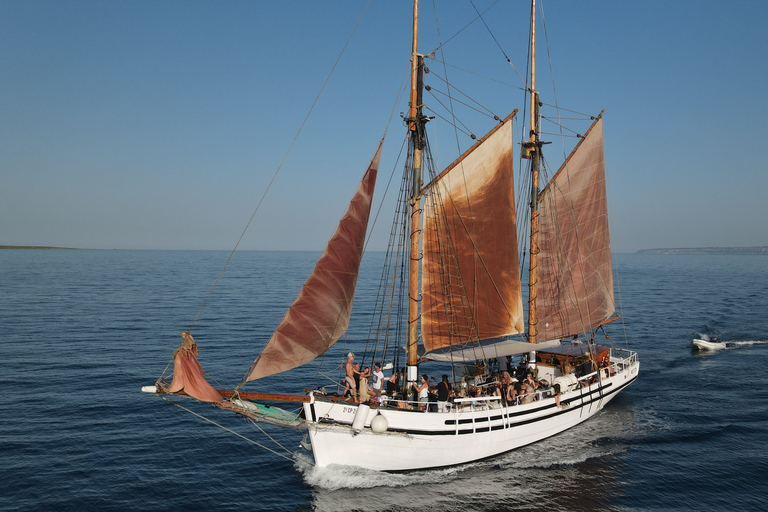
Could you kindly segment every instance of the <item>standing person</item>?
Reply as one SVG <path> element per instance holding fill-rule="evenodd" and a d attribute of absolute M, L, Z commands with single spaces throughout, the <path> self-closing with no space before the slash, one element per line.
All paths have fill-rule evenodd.
<path fill-rule="evenodd" d="M 509 371 L 509 356 L 503 356 L 498 359 L 499 361 L 499 373 L 502 374 Z"/>
<path fill-rule="evenodd" d="M 392 375 L 387 381 L 386 387 L 386 391 L 389 396 L 394 398 L 397 393 L 399 392 L 400 388 L 400 371 L 395 370 Z"/>
<path fill-rule="evenodd" d="M 363 403 L 368 401 L 371 395 L 369 392 L 368 383 L 368 379 L 371 375 L 371 371 L 370 367 L 365 367 L 362 372 L 358 372 L 359 376 L 359 383 L 358 387 L 359 391 L 359 403 Z"/>
<path fill-rule="evenodd" d="M 381 369 L 381 363 L 375 363 L 374 367 L 374 371 L 371 378 L 372 390 L 375 397 L 380 398 L 382 394 L 382 388 L 384 379 L 384 375 Z"/>
<path fill-rule="evenodd" d="M 438 412 L 448 412 L 448 399 L 452 396 L 453 392 L 452 388 L 448 380 L 448 375 L 442 375 L 442 381 L 437 385 L 438 403 Z"/>
<path fill-rule="evenodd" d="M 425 411 L 429 400 L 428 396 L 429 388 L 428 376 L 425 374 L 421 376 L 421 385 L 414 385 L 415 390 L 418 394 L 419 406 L 419 411 Z"/>
<path fill-rule="evenodd" d="M 350 391 L 353 399 L 356 403 L 358 401 L 357 394 L 357 386 L 355 378 L 355 369 L 353 365 L 353 361 L 355 356 L 353 352 L 349 352 L 347 358 L 345 365 L 346 376 L 344 380 L 345 382 L 345 389 L 343 395 L 344 397 L 348 391 Z"/>

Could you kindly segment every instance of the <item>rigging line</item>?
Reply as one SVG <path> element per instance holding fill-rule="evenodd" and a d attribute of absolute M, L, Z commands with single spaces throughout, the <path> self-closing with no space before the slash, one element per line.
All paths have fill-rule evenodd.
<path fill-rule="evenodd" d="M 625 346 L 627 350 L 629 349 L 628 338 L 625 319 L 624 321 L 623 305 L 620 282 L 619 273 L 618 257 L 616 257 L 612 252 L 612 261 L 615 261 L 615 265 L 613 274 L 615 275 L 619 302 L 619 309 L 621 318 L 621 322 L 624 335 Z M 603 150 L 604 172 L 604 176 L 606 188 L 606 201 L 609 202 L 611 195 L 609 190 L 610 186 L 609 182 L 608 171 L 605 167 L 605 150 Z M 609 237 L 612 230 L 613 222 L 612 208 L 607 205 L 609 224 Z"/>
<path fill-rule="evenodd" d="M 453 125 L 454 129 L 454 135 L 457 149 L 459 154 L 461 154 L 461 144 L 458 135 L 458 128 L 455 124 L 458 120 L 455 114 L 453 103 L 453 98 L 451 92 L 451 88 L 455 89 L 448 81 L 447 69 L 444 64 L 443 68 L 445 76 L 445 82 L 448 88 L 448 96 L 450 108 L 447 109 L 454 121 Z M 438 41 L 441 41 L 441 34 L 438 20 L 436 2 L 433 0 L 433 12 L 434 10 L 436 28 L 438 36 Z M 444 61 L 445 59 L 445 51 L 443 50 L 441 44 L 440 51 Z M 435 100 L 442 105 L 442 103 L 430 92 L 430 93 Z M 470 129 L 463 123 L 460 123 L 468 130 Z M 428 155 L 431 159 L 431 150 Z M 472 134 L 471 139 L 475 138 Z M 463 161 L 462 163 L 462 169 L 463 167 Z"/>
<path fill-rule="evenodd" d="M 489 116 L 498 116 L 492 111 L 486 107 L 476 100 L 471 96 L 448 81 L 447 76 L 447 71 L 445 62 L 443 62 L 444 68 L 445 78 L 441 76 L 433 71 L 430 71 L 429 74 L 446 84 L 450 92 L 451 88 L 452 89 L 458 92 L 464 97 L 471 101 L 479 107 L 485 110 Z M 425 87 L 428 91 L 432 90 L 430 86 Z M 450 93 L 446 94 L 451 97 Z"/>
<path fill-rule="evenodd" d="M 580 139 L 579 135 L 581 134 L 576 133 L 573 135 L 567 135 L 562 133 L 542 132 L 540 130 L 539 134 L 542 135 L 547 135 L 558 136 L 564 139 L 569 137 L 572 138 L 576 138 Z"/>
<path fill-rule="evenodd" d="M 508 82 L 487 76 L 458 66 L 453 64 L 448 63 L 437 58 L 434 56 L 430 58 L 433 62 L 437 62 L 442 64 L 445 66 L 453 68 L 466 73 L 471 74 L 484 79 L 490 81 L 516 89 L 523 91 L 526 91 L 525 87 L 516 86 Z"/>
<path fill-rule="evenodd" d="M 379 204 L 379 207 L 377 211 L 367 235 L 368 235 L 363 248 L 363 253 L 365 253 L 372 237 L 375 226 L 387 195 L 387 193 L 391 184 L 397 163 L 396 163 L 390 176 L 390 179 Z M 405 88 L 407 73 L 403 78 L 391 112 L 382 137 L 382 143 L 386 136 L 390 125 Z M 323 358 L 322 358 L 312 383 L 313 387 L 316 382 L 324 361 L 326 353 L 323 353 Z M 401 150 L 400 154 L 402 154 L 402 145 Z M 400 157 L 398 155 L 398 162 Z"/>
<path fill-rule="evenodd" d="M 274 443 L 288 453 L 292 454 L 292 452 L 285 447 L 270 435 L 252 418 L 248 417 L 248 420 L 257 428 L 268 438 Z"/>
<path fill-rule="evenodd" d="M 474 23 L 481 16 L 478 16 L 470 21 L 462 28 L 444 42 L 440 43 L 439 46 L 424 56 L 425 58 L 429 57 L 433 55 L 445 45 Z M 489 10 L 495 6 L 500 0 L 497 0 L 494 2 L 483 11 L 483 15 Z"/>
<path fill-rule="evenodd" d="M 181 405 L 162 396 L 161 397 L 159 397 L 169 403 L 178 407 L 187 412 L 224 430 L 244 440 L 270 452 L 294 463 L 295 458 L 289 457 L 257 442 L 214 421 Z"/>
<path fill-rule="evenodd" d="M 550 46 L 548 42 L 548 35 L 544 12 L 543 0 L 539 2 L 542 22 L 544 30 L 544 34 L 550 71 L 550 75 L 552 80 L 552 84 L 553 96 L 555 100 L 555 106 L 558 118 L 558 122 L 557 124 L 560 128 L 561 146 L 563 153 L 563 157 L 567 158 L 567 150 L 566 152 L 564 137 L 562 133 L 563 128 L 560 119 L 560 112 L 558 104 L 557 94 L 555 85 L 554 72 L 552 64 L 552 60 L 550 50 Z"/>
<path fill-rule="evenodd" d="M 423 108 L 434 114 L 434 115 L 447 123 L 452 126 L 457 130 L 471 138 L 473 134 L 469 131 L 466 131 L 457 127 L 455 123 L 452 122 L 445 117 L 441 115 L 434 110 L 427 106 L 424 106 Z M 468 127 L 465 126 L 466 129 L 469 130 Z"/>
<path fill-rule="evenodd" d="M 568 109 L 561 107 L 556 104 L 552 104 L 544 102 L 541 102 L 542 105 L 554 108 L 559 111 L 563 111 L 579 115 L 585 118 L 579 120 L 593 120 L 596 118 L 593 115 L 577 111 Z"/>
<path fill-rule="evenodd" d="M 495 43 L 504 56 L 507 62 L 511 65 L 513 69 L 524 84 L 526 83 L 526 81 L 519 72 L 505 52 L 498 41 L 495 36 L 490 29 L 481 14 L 478 10 L 474 3 L 474 1 L 470 0 L 470 3 L 477 13 L 480 19 Z"/>
<path fill-rule="evenodd" d="M 449 94 L 433 88 L 428 89 L 434 98 L 436 92 L 437 93 L 447 96 L 452 100 L 460 104 L 481 114 L 498 120 L 500 118 L 495 114 L 494 114 L 489 110 L 483 107 L 486 111 L 481 110 L 467 103 L 452 97 Z"/>
<path fill-rule="evenodd" d="M 540 118 L 560 128 L 560 136 L 566 136 L 562 134 L 563 129 L 575 135 L 580 135 L 578 132 L 572 129 L 565 127 L 561 122 L 563 119 L 558 116 L 557 120 L 554 120 L 551 118 L 543 116 L 540 116 Z M 540 134 L 547 134 L 546 132 L 540 132 Z M 548 134 L 549 135 L 559 135 L 557 134 Z"/>
<path fill-rule="evenodd" d="M 447 122 L 457 130 L 457 123 L 467 130 L 466 132 L 463 130 L 459 130 L 463 133 L 467 133 L 474 141 L 475 137 L 470 130 L 461 120 L 459 120 L 456 116 L 452 110 L 452 105 L 451 108 L 445 106 L 431 91 L 428 91 L 435 100 L 439 104 L 448 111 L 453 119 L 453 122 L 449 121 L 445 118 L 437 114 L 431 107 L 425 106 L 423 108 L 428 110 Z M 457 149 L 460 155 L 462 153 L 460 143 L 458 139 L 458 134 L 455 134 L 457 139 Z M 447 96 L 451 99 L 450 95 Z"/>
<path fill-rule="evenodd" d="M 364 254 L 370 241 L 377 221 L 393 178 L 397 164 L 402 154 L 402 145 L 401 149 L 387 185 L 385 189 L 384 194 L 380 202 L 379 207 L 374 218 L 366 241 L 364 247 Z M 410 73 L 410 68 L 404 76 L 389 118 L 385 130 L 382 140 L 386 135 L 397 107 L 397 106 L 401 99 L 405 88 L 406 80 Z"/>
<path fill-rule="evenodd" d="M 558 115 L 558 119 L 562 120 L 577 121 L 585 121 L 594 120 L 594 116 L 588 117 L 559 117 Z M 548 116 L 540 115 L 540 119 L 546 119 L 551 121 L 549 122 L 553 122 Z M 554 109 L 555 107 L 551 105 L 547 105 L 548 106 L 552 106 Z M 564 109 L 559 109 L 562 110 Z"/>
<path fill-rule="evenodd" d="M 289 146 L 283 158 L 277 168 L 251 216 L 216 279 L 193 321 L 189 328 L 189 331 L 195 325 L 218 283 L 254 218 L 275 180 L 282 167 L 319 100 L 323 92 L 335 70 L 370 4 L 372 0 L 368 0 L 361 13 L 341 51 L 337 58 L 311 106 Z"/>

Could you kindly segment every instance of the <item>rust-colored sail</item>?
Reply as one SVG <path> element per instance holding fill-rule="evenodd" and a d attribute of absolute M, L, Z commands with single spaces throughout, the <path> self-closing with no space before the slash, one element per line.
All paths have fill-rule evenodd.
<path fill-rule="evenodd" d="M 537 339 L 545 340 L 565 337 L 594 328 L 606 322 L 615 313 L 604 165 L 602 118 L 599 117 L 554 177 L 542 192 L 540 201 L 537 306 Z"/>
<path fill-rule="evenodd" d="M 381 152 L 381 143 L 349 206 L 313 271 L 296 299 L 275 331 L 267 345 L 251 367 L 245 381 L 251 381 L 288 370 L 307 363 L 323 353 L 347 331 L 362 253 Z"/>
<path fill-rule="evenodd" d="M 173 393 L 183 392 L 201 401 L 212 402 L 221 402 L 222 396 L 206 381 L 204 372 L 197 358 L 198 350 L 194 339 L 188 331 L 181 332 L 183 340 L 180 346 L 174 353 L 174 362 L 173 379 L 166 392 Z"/>
<path fill-rule="evenodd" d="M 449 347 L 466 350 L 466 344 L 521 332 L 524 328 L 521 290 L 517 251 L 516 214 L 514 204 L 512 114 L 435 179 L 425 197 L 423 244 L 422 311 L 422 340 L 427 353 Z"/>

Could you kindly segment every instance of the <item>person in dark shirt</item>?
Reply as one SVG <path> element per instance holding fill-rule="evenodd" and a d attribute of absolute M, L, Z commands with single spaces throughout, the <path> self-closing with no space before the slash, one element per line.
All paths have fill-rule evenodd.
<path fill-rule="evenodd" d="M 448 412 L 448 401 L 452 394 L 452 388 L 448 381 L 448 376 L 443 374 L 441 382 L 437 384 L 438 404 L 438 412 Z"/>

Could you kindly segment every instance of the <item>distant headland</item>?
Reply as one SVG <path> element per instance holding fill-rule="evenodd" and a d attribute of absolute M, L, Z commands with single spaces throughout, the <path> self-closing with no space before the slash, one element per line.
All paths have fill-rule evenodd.
<path fill-rule="evenodd" d="M 6 249 L 41 250 L 97 250 L 95 249 L 77 248 L 65 247 L 43 246 L 22 246 L 4 245 L 0 245 L 0 250 Z"/>
<path fill-rule="evenodd" d="M 729 254 L 733 255 L 756 254 L 768 255 L 768 246 L 756 246 L 754 247 L 713 247 L 691 248 L 670 248 L 648 249 L 636 251 L 639 253 L 667 254 Z"/>

